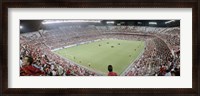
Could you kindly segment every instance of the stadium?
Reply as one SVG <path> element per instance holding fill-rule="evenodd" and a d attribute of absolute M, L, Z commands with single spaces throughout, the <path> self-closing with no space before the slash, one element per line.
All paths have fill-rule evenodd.
<path fill-rule="evenodd" d="M 20 24 L 19 28 L 20 32 L 20 65 L 19 63 L 20 71 L 20 76 L 180 76 L 180 20 L 20 20 Z"/>

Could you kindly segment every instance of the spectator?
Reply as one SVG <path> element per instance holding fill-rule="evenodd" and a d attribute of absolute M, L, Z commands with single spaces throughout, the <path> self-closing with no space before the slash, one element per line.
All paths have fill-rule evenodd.
<path fill-rule="evenodd" d="M 165 76 L 171 76 L 171 74 L 170 70 L 166 70 L 166 72 Z"/>
<path fill-rule="evenodd" d="M 109 65 L 108 68 L 108 72 L 109 70 L 108 76 L 117 76 L 117 73 L 113 72 L 113 68 L 112 65 Z"/>
<path fill-rule="evenodd" d="M 22 57 L 20 57 L 20 63 L 19 61 L 20 67 L 21 69 L 23 62 L 22 61 Z"/>
<path fill-rule="evenodd" d="M 34 59 L 28 56 L 25 56 L 23 60 L 23 65 L 20 70 L 20 75 L 23 76 L 35 76 L 44 75 L 44 73 L 37 68 L 33 66 L 32 67 L 33 60 Z"/>

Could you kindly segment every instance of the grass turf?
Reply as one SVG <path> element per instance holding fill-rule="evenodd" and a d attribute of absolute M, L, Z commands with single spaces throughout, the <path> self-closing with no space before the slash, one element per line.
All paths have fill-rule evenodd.
<path fill-rule="evenodd" d="M 98 41 L 94 42 L 80 45 L 55 51 L 54 52 L 59 55 L 70 60 L 75 62 L 91 70 L 95 70 L 97 72 L 104 73 L 102 74 L 107 75 L 108 72 L 107 67 L 108 65 L 112 65 L 113 67 L 113 71 L 118 73 L 117 74 L 119 75 L 134 61 L 143 50 L 145 45 L 144 42 L 145 41 L 137 41 L 119 40 L 115 40 L 110 39 L 106 40 Z M 111 47 L 114 46 L 113 48 Z M 109 41 L 109 45 L 108 43 Z M 120 42 L 120 46 L 119 44 Z"/>

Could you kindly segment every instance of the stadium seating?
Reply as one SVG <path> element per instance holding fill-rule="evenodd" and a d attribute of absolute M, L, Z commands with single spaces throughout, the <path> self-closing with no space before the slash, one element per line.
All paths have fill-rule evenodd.
<path fill-rule="evenodd" d="M 165 75 L 167 70 L 173 71 L 176 76 L 176 72 L 180 72 L 180 54 L 176 53 L 176 52 L 180 51 L 179 46 L 180 48 L 180 28 L 176 27 L 165 28 L 155 27 L 128 26 L 90 26 L 86 27 L 76 26 L 69 26 L 63 27 L 63 26 L 57 29 L 46 30 L 39 32 L 32 32 L 20 34 L 20 57 L 22 58 L 26 56 L 30 56 L 34 59 L 33 65 L 49 76 L 102 76 L 98 72 L 94 72 L 73 63 L 67 60 L 60 57 L 52 52 L 51 50 L 62 47 L 83 42 L 92 41 L 99 39 L 112 38 L 116 39 L 129 40 L 142 40 L 146 42 L 146 46 L 144 51 L 140 58 L 137 58 L 137 60 L 131 64 L 131 66 L 121 75 L 128 76 L 152 76 L 156 75 L 163 76 Z"/>

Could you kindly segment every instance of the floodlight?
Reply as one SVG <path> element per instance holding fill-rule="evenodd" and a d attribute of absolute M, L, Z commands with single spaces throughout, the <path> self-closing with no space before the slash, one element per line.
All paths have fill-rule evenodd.
<path fill-rule="evenodd" d="M 175 20 L 171 20 L 164 23 L 167 24 L 172 22 L 175 22 Z"/>
<path fill-rule="evenodd" d="M 157 25 L 157 22 L 149 22 L 149 25 Z"/>
<path fill-rule="evenodd" d="M 44 24 L 48 24 L 61 23 L 91 23 L 89 22 L 94 23 L 101 23 L 101 21 L 99 20 L 45 20 L 41 23 Z"/>
<path fill-rule="evenodd" d="M 20 29 L 23 29 L 23 26 L 20 25 Z"/>
<path fill-rule="evenodd" d="M 114 24 L 114 21 L 108 21 L 105 23 L 110 24 Z"/>

